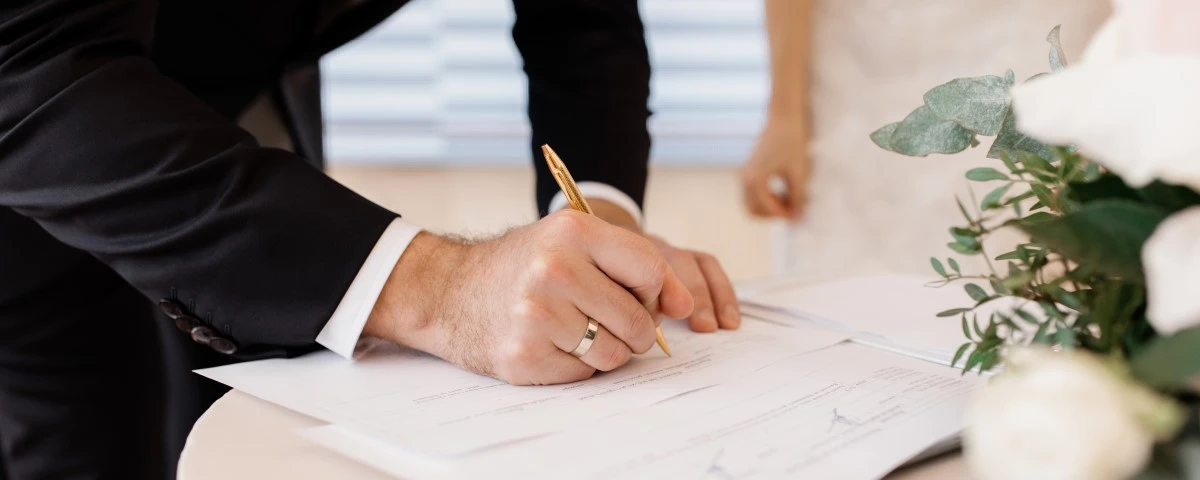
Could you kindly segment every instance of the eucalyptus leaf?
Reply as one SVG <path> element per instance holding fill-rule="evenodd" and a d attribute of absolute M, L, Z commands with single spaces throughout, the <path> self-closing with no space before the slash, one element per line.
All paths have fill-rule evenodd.
<path fill-rule="evenodd" d="M 1126 185 L 1124 181 L 1115 175 L 1107 174 L 1091 182 L 1070 182 L 1062 194 L 1084 204 L 1101 199 L 1117 199 L 1140 200 L 1141 196 L 1136 190 Z"/>
<path fill-rule="evenodd" d="M 1047 186 L 1035 183 L 1030 185 L 1030 189 L 1043 205 L 1051 207 L 1055 205 L 1055 197 L 1053 192 Z"/>
<path fill-rule="evenodd" d="M 957 273 L 961 274 L 960 266 L 956 260 L 952 258 L 947 258 L 948 263 L 951 269 L 955 271 Z"/>
<path fill-rule="evenodd" d="M 1200 373 L 1200 340 L 1200 328 L 1192 328 L 1172 335 L 1154 340 L 1131 360 L 1132 374 L 1138 379 L 1155 388 L 1178 390 L 1190 389 L 1192 380 Z"/>
<path fill-rule="evenodd" d="M 1019 253 L 1019 252 L 1014 250 L 1000 255 L 993 259 L 999 261 L 1010 260 L 1021 260 L 1022 258 Z"/>
<path fill-rule="evenodd" d="M 973 283 L 969 283 L 964 286 L 966 292 L 973 300 L 978 301 L 982 301 L 990 297 L 983 288 Z"/>
<path fill-rule="evenodd" d="M 1000 201 L 1003 197 L 1013 185 L 1013 183 L 1008 184 L 997 188 L 985 195 L 981 203 L 981 209 L 986 210 L 994 208 L 999 208 L 1002 206 Z"/>
<path fill-rule="evenodd" d="M 973 133 L 953 121 L 940 118 L 927 106 L 923 105 L 915 110 L 896 126 L 887 144 L 891 150 L 905 155 L 922 157 L 931 154 L 949 154 L 961 152 L 970 146 Z"/>
<path fill-rule="evenodd" d="M 1049 147 L 1019 132 L 1016 127 L 1014 114 L 1011 108 L 1006 110 L 1002 125 L 988 153 L 987 158 L 999 158 L 999 151 L 1020 152 L 1027 152 L 1047 158 L 1051 157 L 1052 153 Z"/>
<path fill-rule="evenodd" d="M 975 255 L 981 253 L 981 251 L 978 246 L 974 247 L 967 246 L 956 242 L 951 242 L 947 244 L 950 249 L 958 253 L 965 255 Z"/>
<path fill-rule="evenodd" d="M 983 353 L 977 349 L 969 355 L 963 370 L 964 374 L 968 372 L 973 368 L 980 364 L 983 359 L 982 357 Z"/>
<path fill-rule="evenodd" d="M 1065 349 L 1069 350 L 1075 347 L 1076 343 L 1075 333 L 1073 329 L 1065 327 L 1059 327 L 1056 331 L 1054 336 L 1059 344 Z"/>
<path fill-rule="evenodd" d="M 1084 205 L 1079 211 L 1047 220 L 1037 220 L 1023 219 L 1016 224 L 1036 241 L 1054 249 L 1077 264 L 1087 265 L 1099 272 L 1117 276 L 1133 281 L 1139 281 L 1143 278 L 1141 262 L 1141 247 L 1156 227 L 1166 216 L 1162 211 L 1137 203 L 1121 200 L 1101 200 Z"/>
<path fill-rule="evenodd" d="M 1167 184 L 1160 181 L 1155 181 L 1136 191 L 1138 196 L 1150 203 L 1164 209 L 1170 214 L 1193 206 L 1200 205 L 1200 194 L 1187 187 Z"/>
<path fill-rule="evenodd" d="M 971 311 L 971 309 L 967 308 L 955 308 L 940 312 L 935 315 L 938 317 L 950 317 Z"/>
<path fill-rule="evenodd" d="M 937 274 L 946 279 L 948 275 L 941 262 L 937 258 L 931 257 L 930 259 L 931 265 Z"/>
<path fill-rule="evenodd" d="M 981 135 L 994 136 L 999 132 L 1009 100 L 1008 94 L 1014 82 L 1012 71 L 1004 77 L 991 75 L 987 76 L 955 79 L 929 90 L 924 96 L 925 103 L 937 117 L 955 122 L 966 129 Z"/>
<path fill-rule="evenodd" d="M 969 339 L 973 339 L 966 317 L 965 312 L 963 312 L 961 316 L 961 327 L 965 338 Z"/>
<path fill-rule="evenodd" d="M 1060 31 L 1061 25 L 1056 25 L 1047 36 L 1046 40 L 1051 46 L 1049 54 L 1049 63 L 1053 72 L 1057 72 L 1067 67 L 1068 63 L 1060 41 Z"/>
<path fill-rule="evenodd" d="M 966 178 L 970 180 L 977 181 L 1009 180 L 1009 177 L 1005 174 L 991 167 L 978 167 L 970 169 L 966 173 Z"/>
<path fill-rule="evenodd" d="M 953 358 L 950 366 L 953 367 L 961 358 L 964 353 L 970 348 L 972 344 L 968 342 L 961 345 L 957 350 Z"/>
<path fill-rule="evenodd" d="M 951 235 L 956 241 L 958 243 L 969 248 L 977 248 L 981 245 L 978 239 L 978 234 L 972 230 L 960 227 L 952 227 L 949 231 Z"/>
<path fill-rule="evenodd" d="M 1022 309 L 1018 309 L 1014 311 L 1016 315 L 1027 322 L 1031 325 L 1037 325 L 1041 323 L 1039 320 L 1030 313 Z"/>
<path fill-rule="evenodd" d="M 900 122 L 893 122 L 878 129 L 870 134 L 870 139 L 879 147 L 889 151 L 895 151 L 891 146 L 891 138 L 893 134 Z"/>

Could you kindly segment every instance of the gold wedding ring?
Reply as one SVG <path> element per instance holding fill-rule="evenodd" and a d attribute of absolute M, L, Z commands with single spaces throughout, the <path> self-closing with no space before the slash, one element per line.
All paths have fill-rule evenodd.
<path fill-rule="evenodd" d="M 576 357 L 582 357 L 588 352 L 593 344 L 599 328 L 598 322 L 594 319 L 588 318 L 588 327 L 583 337 L 577 346 L 570 354 Z"/>

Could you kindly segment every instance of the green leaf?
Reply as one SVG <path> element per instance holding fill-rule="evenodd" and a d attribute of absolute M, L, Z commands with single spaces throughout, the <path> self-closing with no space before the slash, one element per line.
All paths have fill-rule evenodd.
<path fill-rule="evenodd" d="M 1016 128 L 1014 114 L 1010 106 L 1006 111 L 1002 125 L 988 153 L 987 158 L 998 158 L 1000 151 L 1006 150 L 1012 152 L 1027 152 L 1047 158 L 1051 157 L 1052 153 L 1048 146 L 1021 133 Z"/>
<path fill-rule="evenodd" d="M 1004 295 L 1009 294 L 1011 290 L 1004 285 L 999 278 L 995 277 L 989 278 L 989 282 L 993 289 L 997 294 Z"/>
<path fill-rule="evenodd" d="M 1073 329 L 1065 327 L 1059 327 L 1055 333 L 1055 337 L 1059 344 L 1063 346 L 1064 349 L 1072 349 L 1075 345 L 1075 333 Z"/>
<path fill-rule="evenodd" d="M 1008 169 L 1013 173 L 1017 173 L 1020 169 L 1015 163 L 1012 159 L 1011 155 L 1006 151 L 999 151 L 999 157 Z"/>
<path fill-rule="evenodd" d="M 1000 261 L 1011 260 L 1021 260 L 1021 257 L 1018 251 L 1014 250 L 1009 252 L 1004 253 L 995 257 L 994 260 Z"/>
<path fill-rule="evenodd" d="M 1048 220 L 1032 220 L 1028 217 L 1017 222 L 1018 226 L 1036 241 L 1057 251 L 1067 258 L 1080 265 L 1087 265 L 1098 272 L 1117 276 L 1133 281 L 1139 281 L 1143 278 L 1141 262 L 1141 247 L 1156 227 L 1166 216 L 1162 211 L 1137 203 L 1121 200 L 1103 200 L 1084 205 L 1079 211 Z"/>
<path fill-rule="evenodd" d="M 965 220 L 969 223 L 974 223 L 972 218 L 960 200 L 956 195 L 955 199 L 958 207 Z"/>
<path fill-rule="evenodd" d="M 936 273 L 937 273 L 944 278 L 948 278 L 949 277 L 944 268 L 942 264 L 937 258 L 931 257 L 930 260 L 932 266 Z"/>
<path fill-rule="evenodd" d="M 973 133 L 952 121 L 940 118 L 927 106 L 921 106 L 915 110 L 896 126 L 888 143 L 892 150 L 905 155 L 921 157 L 936 153 L 945 154 L 959 153 L 969 147 L 973 137 Z"/>
<path fill-rule="evenodd" d="M 1066 319 L 1063 313 L 1057 309 L 1055 305 L 1048 302 L 1043 301 L 1038 303 L 1039 305 L 1048 316 L 1056 320 L 1063 321 Z"/>
<path fill-rule="evenodd" d="M 1138 190 L 1137 194 L 1150 203 L 1163 208 L 1169 213 L 1174 213 L 1192 206 L 1200 205 L 1200 194 L 1184 186 L 1169 185 L 1159 181 L 1155 181 Z"/>
<path fill-rule="evenodd" d="M 1011 70 L 1005 78 L 993 75 L 967 78 L 959 78 L 933 88 L 924 95 L 925 103 L 937 117 L 950 120 L 975 133 L 987 136 L 993 136 L 999 132 L 1008 103 L 1008 93 L 1014 82 Z"/>
<path fill-rule="evenodd" d="M 1054 221 L 1060 219 L 1061 217 L 1045 212 L 1035 212 L 1021 219 L 1020 223 L 1030 223 L 1043 222 Z"/>
<path fill-rule="evenodd" d="M 965 312 L 963 312 L 961 316 L 961 325 L 963 333 L 965 338 L 969 339 L 973 338 L 969 328 Z"/>
<path fill-rule="evenodd" d="M 1035 273 L 1028 271 L 1023 271 L 1009 276 L 1003 281 L 1003 285 L 1009 290 L 1014 290 L 1027 284 L 1034 279 Z"/>
<path fill-rule="evenodd" d="M 940 312 L 935 315 L 938 317 L 950 317 L 971 311 L 971 308 L 955 308 Z"/>
<path fill-rule="evenodd" d="M 983 288 L 973 283 L 969 283 L 964 286 L 966 292 L 973 300 L 978 301 L 982 301 L 988 298 L 989 296 Z"/>
<path fill-rule="evenodd" d="M 967 171 L 965 175 L 967 179 L 975 181 L 1009 180 L 1009 177 L 1003 173 L 993 168 L 987 167 L 977 167 Z"/>
<path fill-rule="evenodd" d="M 952 242 L 947 244 L 948 247 L 958 253 L 965 255 L 975 255 L 980 253 L 982 251 L 976 247 L 970 247 L 956 242 Z"/>
<path fill-rule="evenodd" d="M 895 151 L 891 146 L 891 138 L 895 130 L 900 124 L 900 122 L 893 122 L 878 129 L 870 134 L 870 138 L 876 145 L 885 150 L 891 151 Z"/>
<path fill-rule="evenodd" d="M 950 267 L 957 273 L 961 274 L 960 266 L 956 260 L 952 258 L 947 258 Z"/>
<path fill-rule="evenodd" d="M 973 368 L 982 362 L 982 354 L 984 353 L 977 349 L 969 355 L 963 370 L 964 373 L 969 372 Z"/>
<path fill-rule="evenodd" d="M 1137 191 L 1129 187 L 1117 176 L 1109 174 L 1090 182 L 1072 182 L 1064 189 L 1064 194 L 1076 201 L 1084 204 L 1103 199 L 1117 199 L 1140 200 L 1141 198 Z"/>
<path fill-rule="evenodd" d="M 1057 72 L 1068 66 L 1065 54 L 1060 42 L 1060 29 L 1061 25 L 1056 25 L 1047 36 L 1046 40 L 1051 46 L 1049 54 L 1049 63 L 1053 72 Z"/>
<path fill-rule="evenodd" d="M 981 203 L 981 209 L 986 210 L 993 208 L 997 208 L 1001 207 L 1000 201 L 1002 198 L 1013 185 L 1012 182 L 1008 184 L 997 188 L 985 195 Z"/>
<path fill-rule="evenodd" d="M 1078 297 L 1071 292 L 1062 289 L 1058 289 L 1054 296 L 1058 301 L 1064 305 L 1077 311 L 1082 310 L 1082 304 Z"/>
<path fill-rule="evenodd" d="M 1014 311 L 1017 316 L 1029 323 L 1031 325 L 1037 325 L 1041 322 L 1030 313 L 1022 309 L 1018 309 Z"/>
<path fill-rule="evenodd" d="M 952 367 L 957 364 L 960 359 L 965 352 L 971 347 L 971 343 L 968 342 L 961 345 L 957 350 L 953 358 L 950 366 Z"/>
<path fill-rule="evenodd" d="M 1045 322 L 1040 324 L 1039 328 L 1036 331 L 1033 338 L 1033 343 L 1044 344 L 1049 344 L 1052 342 L 1052 338 L 1047 333 L 1048 329 L 1052 322 Z"/>
<path fill-rule="evenodd" d="M 1132 373 L 1136 378 L 1154 388 L 1177 390 L 1188 389 L 1192 380 L 1200 373 L 1200 338 L 1200 328 L 1192 328 L 1172 335 L 1154 340 L 1131 360 Z"/>
<path fill-rule="evenodd" d="M 980 362 L 979 369 L 980 373 L 991 370 L 998 362 L 999 360 L 998 351 L 992 350 L 984 354 Z"/>
<path fill-rule="evenodd" d="M 1049 188 L 1044 185 L 1035 183 L 1030 185 L 1031 190 L 1043 205 L 1051 207 L 1055 205 L 1054 194 Z"/>
<path fill-rule="evenodd" d="M 978 238 L 978 234 L 974 231 L 966 228 L 958 227 L 952 227 L 949 231 L 951 235 L 958 243 L 970 248 L 977 248 L 980 244 Z"/>
<path fill-rule="evenodd" d="M 1031 191 L 1027 191 L 1025 192 L 1010 198 L 1004 201 L 1005 205 L 1015 204 L 1025 200 L 1033 197 L 1035 194 Z"/>
<path fill-rule="evenodd" d="M 974 314 L 971 322 L 975 333 L 977 334 L 981 340 L 986 340 L 988 336 L 984 331 L 979 325 L 978 320 L 978 315 Z"/>

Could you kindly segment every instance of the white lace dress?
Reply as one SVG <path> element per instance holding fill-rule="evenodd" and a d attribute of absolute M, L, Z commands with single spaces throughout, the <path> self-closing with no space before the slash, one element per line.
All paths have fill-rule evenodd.
<path fill-rule="evenodd" d="M 826 279 L 880 271 L 931 274 L 928 257 L 950 255 L 948 228 L 962 221 L 952 198 L 967 193 L 963 172 L 975 165 L 1001 165 L 984 157 L 992 138 L 983 138 L 981 146 L 953 156 L 907 157 L 878 149 L 867 137 L 877 127 L 900 120 L 921 103 L 924 91 L 951 78 L 1003 73 L 1012 67 L 1019 82 L 1048 69 L 1046 35 L 1056 24 L 1062 24 L 1062 41 L 1069 60 L 1076 57 L 1110 11 L 1108 0 L 827 0 L 818 2 L 810 97 L 813 117 L 811 148 L 813 168 L 807 217 L 800 223 L 788 227 L 783 240 L 783 271 L 804 277 Z M 1016 235 L 996 241 L 1011 244 Z"/>

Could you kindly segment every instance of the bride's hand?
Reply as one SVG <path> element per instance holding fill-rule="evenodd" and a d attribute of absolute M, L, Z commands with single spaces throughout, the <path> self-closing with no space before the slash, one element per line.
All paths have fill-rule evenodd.
<path fill-rule="evenodd" d="M 753 152 L 742 170 L 743 197 L 747 210 L 755 216 L 798 219 L 803 215 L 810 167 L 807 148 L 807 130 L 803 118 L 797 117 L 774 116 L 769 118 Z M 772 190 L 769 180 L 773 177 L 779 177 L 783 182 L 785 189 L 781 196 Z"/>

